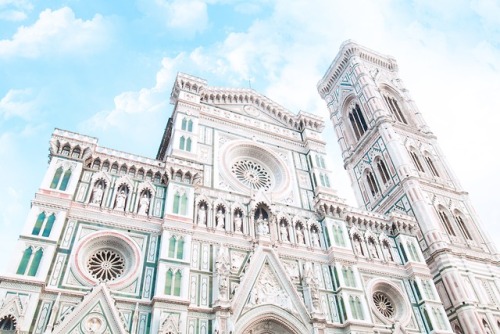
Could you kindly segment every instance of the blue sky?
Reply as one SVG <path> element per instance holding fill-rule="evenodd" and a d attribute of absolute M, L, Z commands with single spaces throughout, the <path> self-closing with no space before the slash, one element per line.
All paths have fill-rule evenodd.
<path fill-rule="evenodd" d="M 498 191 L 500 187 L 497 126 L 500 112 L 500 3 L 494 0 L 348 1 L 259 0 L 255 1 L 224 0 L 132 1 L 52 1 L 0 0 L 0 258 L 8 256 L 23 225 L 32 200 L 45 172 L 50 135 L 55 127 L 98 137 L 100 145 L 149 157 L 155 157 L 165 124 L 172 110 L 169 100 L 170 89 L 177 71 L 205 78 L 212 86 L 252 87 L 295 113 L 302 110 L 328 117 L 326 108 L 316 91 L 316 84 L 330 64 L 343 41 L 351 39 L 377 51 L 397 57 L 402 77 L 424 117 L 436 134 L 452 168 L 471 197 L 483 224 L 496 243 L 500 244 L 500 220 Z M 334 187 L 355 205 L 330 124 L 327 120 L 326 137 L 330 154 L 330 166 L 334 173 Z"/>

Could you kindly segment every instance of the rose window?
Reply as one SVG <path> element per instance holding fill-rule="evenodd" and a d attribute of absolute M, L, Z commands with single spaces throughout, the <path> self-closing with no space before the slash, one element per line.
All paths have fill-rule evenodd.
<path fill-rule="evenodd" d="M 234 163 L 231 168 L 231 171 L 238 180 L 240 182 L 246 186 L 256 190 L 262 189 L 267 191 L 272 186 L 271 177 L 269 173 L 262 165 L 255 162 L 247 159 L 242 159 L 244 160 L 239 160 Z"/>
<path fill-rule="evenodd" d="M 123 274 L 125 267 L 125 262 L 123 257 L 118 253 L 111 250 L 106 249 L 104 250 L 99 250 L 89 257 L 87 264 L 87 267 L 92 276 L 102 282 L 106 282 L 111 281 L 119 277 Z"/>
<path fill-rule="evenodd" d="M 373 294 L 373 301 L 377 309 L 381 314 L 387 318 L 391 318 L 395 315 L 395 310 L 392 302 L 390 298 L 386 295 L 380 292 L 377 292 Z"/>

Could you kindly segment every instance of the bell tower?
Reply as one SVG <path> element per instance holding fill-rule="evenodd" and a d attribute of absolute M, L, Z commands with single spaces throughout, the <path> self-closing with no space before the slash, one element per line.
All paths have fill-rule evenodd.
<path fill-rule="evenodd" d="M 419 243 L 433 276 L 437 289 L 455 333 L 487 333 L 489 328 L 499 328 L 500 320 L 499 304 L 500 264 L 496 250 L 479 225 L 479 220 L 468 197 L 448 165 L 435 136 L 430 130 L 399 76 L 397 63 L 394 58 L 375 52 L 348 40 L 341 47 L 340 51 L 318 84 L 318 91 L 327 104 L 336 135 L 341 149 L 345 168 L 348 172 L 359 204 L 366 209 L 385 214 L 395 211 L 414 216 L 418 222 L 422 233 L 419 237 Z"/>

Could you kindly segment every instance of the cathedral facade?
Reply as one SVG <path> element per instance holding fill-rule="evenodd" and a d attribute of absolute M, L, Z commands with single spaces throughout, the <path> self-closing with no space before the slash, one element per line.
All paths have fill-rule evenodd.
<path fill-rule="evenodd" d="M 35 197 L 8 271 L 0 277 L 0 331 L 18 333 L 299 334 L 372 333 L 500 333 L 499 257 L 480 227 L 467 196 L 445 162 L 435 139 L 398 75 L 396 60 L 347 41 L 318 85 L 318 91 L 326 103 L 361 209 L 349 206 L 333 189 L 333 177 L 325 163 L 327 152 L 321 133 L 326 123 L 318 116 L 303 112 L 294 114 L 254 90 L 212 87 L 203 79 L 178 73 L 170 98 L 174 106 L 155 159 L 142 157 L 100 146 L 96 138 L 56 129 L 50 140 L 50 164 Z"/>

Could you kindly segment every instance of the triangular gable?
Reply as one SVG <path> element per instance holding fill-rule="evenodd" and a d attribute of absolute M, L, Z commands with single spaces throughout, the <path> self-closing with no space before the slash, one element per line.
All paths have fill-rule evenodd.
<path fill-rule="evenodd" d="M 277 117 L 272 114 L 270 114 L 265 110 L 257 106 L 239 105 L 226 105 L 214 104 L 215 107 L 228 111 L 232 112 L 237 113 L 252 120 L 257 119 L 271 124 L 289 128 L 296 131 L 290 124 L 285 123 L 283 120 Z"/>
<path fill-rule="evenodd" d="M 287 313 L 292 322 L 304 324 L 309 324 L 311 319 L 309 314 L 303 301 L 292 282 L 290 281 L 286 272 L 278 257 L 271 248 L 260 246 L 252 256 L 250 264 L 233 298 L 231 307 L 233 311 L 232 319 L 235 324 L 246 314 L 253 313 L 260 307 L 267 308 L 271 313 L 273 308 L 279 309 L 279 313 Z"/>
<path fill-rule="evenodd" d="M 101 283 L 89 294 L 85 296 L 80 304 L 54 329 L 53 334 L 80 333 L 102 333 L 125 334 L 129 332 L 124 328 L 123 322 L 118 311 L 115 306 L 115 302 L 105 284 Z"/>
<path fill-rule="evenodd" d="M 9 317 L 11 317 L 16 325 L 19 318 L 23 316 L 25 311 L 23 304 L 18 295 L 10 295 L 12 296 L 7 296 L 3 303 L 3 305 L 0 311 L 0 320 Z"/>

